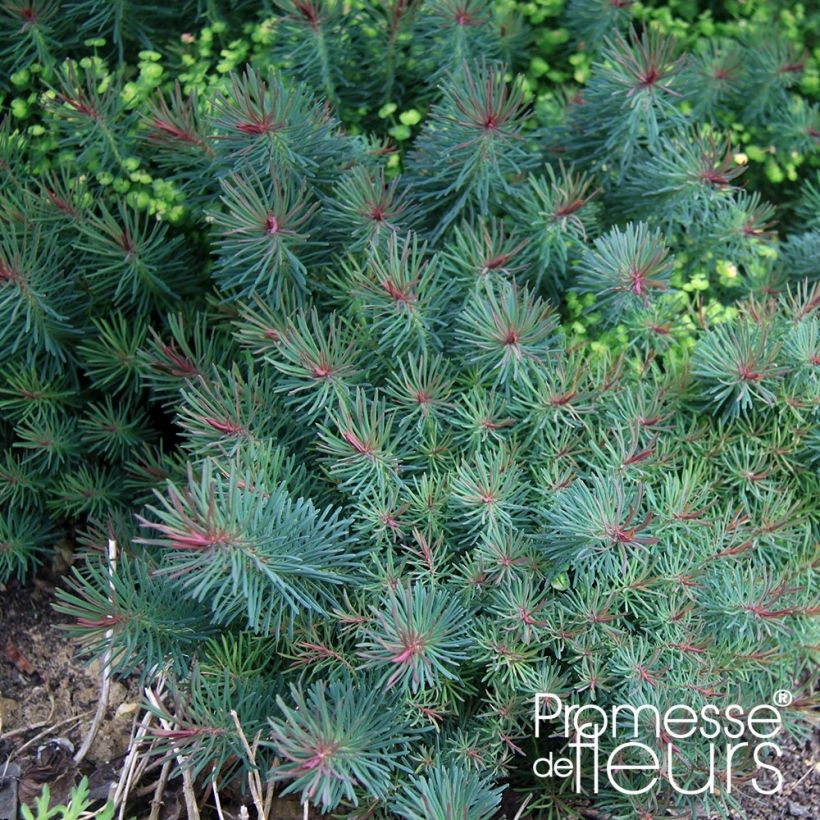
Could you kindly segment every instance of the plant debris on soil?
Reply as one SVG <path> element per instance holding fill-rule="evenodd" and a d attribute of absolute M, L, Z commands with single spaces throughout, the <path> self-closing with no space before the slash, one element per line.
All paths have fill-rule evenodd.
<path fill-rule="evenodd" d="M 71 788 L 87 775 L 92 798 L 105 802 L 119 784 L 140 714 L 143 697 L 135 683 L 111 680 L 107 713 L 84 760 L 78 765 L 73 760 L 91 726 L 100 696 L 102 672 L 99 662 L 88 664 L 76 656 L 75 649 L 58 627 L 62 617 L 52 609 L 58 578 L 39 578 L 25 588 L 14 582 L 0 588 L 0 790 L 0 820 L 17 820 L 17 811 L 9 815 L 9 805 L 32 805 L 46 783 L 50 788 L 52 805 L 66 802 Z M 785 780 L 782 793 L 764 797 L 749 789 L 743 792 L 742 803 L 747 820 L 786 820 L 790 818 L 820 818 L 820 729 L 803 742 L 787 738 L 778 764 Z M 172 778 L 162 787 L 156 807 L 151 801 L 156 799 L 161 762 L 154 761 L 152 776 L 132 792 L 125 817 L 154 817 L 160 820 L 174 820 L 188 816 L 181 783 Z M 275 800 L 270 813 L 272 820 L 302 820 L 303 810 L 296 797 Z M 222 816 L 227 820 L 248 816 L 240 800 L 222 799 Z M 202 791 L 199 809 L 203 818 L 216 817 L 205 804 L 210 792 Z"/>
<path fill-rule="evenodd" d="M 60 575 L 38 579 L 24 588 L 16 582 L 0 586 L 0 820 L 17 820 L 18 812 L 6 817 L 13 793 L 16 805 L 32 805 L 46 783 L 50 788 L 52 806 L 67 802 L 70 789 L 87 775 L 92 799 L 103 802 L 111 797 L 122 777 L 124 765 L 143 710 L 144 695 L 134 682 L 115 680 L 110 681 L 108 709 L 85 759 L 78 766 L 73 760 L 92 724 L 101 692 L 102 670 L 99 662 L 88 664 L 81 659 L 58 625 L 65 619 L 52 608 Z M 132 789 L 124 817 L 178 820 L 188 817 L 181 780 L 172 778 L 157 789 L 163 762 L 157 758 L 148 763 L 143 780 Z M 303 820 L 303 810 L 297 798 L 276 798 L 269 816 L 274 820 Z M 222 796 L 222 818 L 232 820 L 250 816 L 242 810 L 248 800 L 229 793 Z M 201 816 L 203 820 L 219 816 L 204 803 L 211 798 L 211 789 L 201 790 Z M 160 799 L 155 809 L 152 802 L 159 793 Z"/>
<path fill-rule="evenodd" d="M 61 616 L 53 611 L 54 587 L 50 582 L 38 579 L 31 587 L 23 588 L 12 582 L 2 593 L 2 641 L 0 647 L 0 768 L 10 758 L 21 771 L 18 792 L 19 802 L 30 804 L 41 792 L 43 784 L 48 784 L 55 804 L 65 802 L 72 786 L 84 775 L 89 775 L 92 797 L 106 799 L 110 783 L 116 782 L 118 766 L 128 748 L 133 719 L 139 708 L 139 697 L 136 691 L 118 681 L 111 681 L 108 713 L 81 767 L 74 764 L 73 756 L 90 727 L 100 695 L 101 671 L 99 663 L 86 664 L 75 656 L 75 649 L 57 627 Z"/>
<path fill-rule="evenodd" d="M 746 820 L 784 820 L 788 818 L 820 818 L 820 730 L 815 730 L 812 735 L 802 743 L 793 739 L 785 739 L 781 745 L 782 755 L 778 762 L 778 767 L 783 775 L 784 785 L 781 793 L 769 796 L 760 795 L 748 788 L 742 792 L 743 796 L 741 802 L 744 808 Z"/>

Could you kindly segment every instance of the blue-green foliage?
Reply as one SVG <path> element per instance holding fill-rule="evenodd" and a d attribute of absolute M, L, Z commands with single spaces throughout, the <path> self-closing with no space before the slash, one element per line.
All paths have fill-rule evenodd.
<path fill-rule="evenodd" d="M 651 4 L 555 2 L 563 24 L 531 32 L 506 3 L 442 0 L 341 3 L 329 0 L 176 4 L 189 31 L 169 33 L 170 8 L 147 2 L 0 3 L 0 552 L 0 580 L 26 579 L 60 538 L 75 538 L 79 555 L 58 605 L 82 651 L 148 683 L 162 673 L 170 695 L 152 708 L 177 727 L 157 736 L 156 752 L 183 756 L 195 775 L 227 783 L 256 767 L 317 808 L 407 817 L 493 817 L 505 786 L 533 792 L 532 809 L 566 817 L 585 799 L 549 791 L 531 778 L 533 692 L 552 691 L 586 704 L 757 704 L 796 682 L 816 659 L 816 546 L 818 542 L 820 231 L 815 58 L 794 48 L 794 31 L 739 38 L 716 21 L 716 37 L 671 37 L 681 26 Z M 599 798 L 614 818 L 701 810 L 701 803 L 662 784 L 633 800 L 613 791 Z M 679 741 L 693 787 L 709 750 L 695 737 Z M 103 559 L 109 538 L 119 545 L 116 569 Z M 732 803 L 721 782 L 709 808 Z M 556 87 L 566 67 L 582 87 Z"/>

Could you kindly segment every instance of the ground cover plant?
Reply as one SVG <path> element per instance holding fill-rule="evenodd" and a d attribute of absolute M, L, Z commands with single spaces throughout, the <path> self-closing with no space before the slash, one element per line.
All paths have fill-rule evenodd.
<path fill-rule="evenodd" d="M 533 693 L 552 692 L 579 703 L 755 707 L 785 688 L 798 696 L 783 719 L 800 732 L 816 663 L 820 212 L 817 21 L 801 4 L 490 3 L 477 0 L 252 3 L 14 2 L 0 3 L 0 62 L 4 112 L 0 137 L 0 579 L 29 576 L 61 537 L 76 542 L 77 558 L 59 607 L 82 651 L 147 684 L 162 680 L 169 696 L 151 706 L 169 726 L 153 749 L 173 754 L 176 773 L 199 783 L 277 783 L 317 809 L 353 816 L 492 818 L 506 791 L 545 817 L 571 817 L 589 804 L 594 766 L 581 772 L 586 794 L 574 794 L 570 782 L 534 778 Z M 737 801 L 729 773 L 755 770 L 750 750 L 712 761 L 702 736 L 673 740 L 644 729 L 643 739 L 660 757 L 674 747 L 687 796 L 666 780 L 640 793 L 645 773 L 624 773 L 636 795 L 605 787 L 592 802 L 607 817 L 656 817 L 675 810 L 724 812 Z"/>

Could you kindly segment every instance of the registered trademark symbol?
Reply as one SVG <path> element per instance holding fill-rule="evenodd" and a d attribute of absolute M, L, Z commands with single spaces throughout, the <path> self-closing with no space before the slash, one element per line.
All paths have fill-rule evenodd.
<path fill-rule="evenodd" d="M 793 694 L 788 690 L 779 690 L 774 693 L 773 701 L 776 706 L 783 707 L 787 707 L 793 702 Z"/>

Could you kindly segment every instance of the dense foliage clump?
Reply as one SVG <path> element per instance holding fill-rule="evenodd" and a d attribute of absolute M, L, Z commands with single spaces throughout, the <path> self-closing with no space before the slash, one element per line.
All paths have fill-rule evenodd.
<path fill-rule="evenodd" d="M 601 704 L 762 704 L 778 689 L 799 690 L 816 655 L 820 361 L 820 182 L 817 59 L 799 44 L 820 27 L 797 3 L 781 11 L 774 35 L 753 2 L 741 17 L 697 14 L 697 5 L 590 2 L 511 4 L 469 0 L 363 2 L 183 3 L 172 11 L 141 2 L 45 2 L 0 4 L 0 359 L 0 580 L 27 576 L 61 537 L 75 540 L 79 556 L 60 606 L 84 652 L 170 689 L 168 750 L 198 779 L 244 778 L 253 767 L 320 809 L 406 817 L 493 817 L 506 786 L 532 793 L 531 810 L 567 817 L 586 799 L 532 779 L 534 692 Z M 663 783 L 647 794 L 603 793 L 600 806 L 615 817 L 656 816 L 674 808 L 720 811 L 736 799 L 719 777 L 712 794 L 687 796 Z M 684 786 L 699 787 L 709 764 L 703 737 L 679 741 Z M 252 762 L 237 726 L 260 744 Z M 119 545 L 115 572 L 107 561 L 109 538 Z M 647 736 L 660 756 L 670 739 Z"/>

